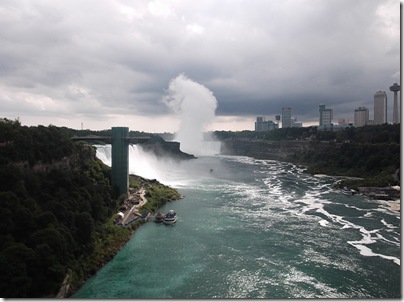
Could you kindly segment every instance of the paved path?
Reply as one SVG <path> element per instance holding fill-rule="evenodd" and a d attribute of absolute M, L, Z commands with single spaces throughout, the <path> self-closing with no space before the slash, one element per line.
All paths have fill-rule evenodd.
<path fill-rule="evenodd" d="M 122 220 L 122 224 L 124 225 L 129 221 L 134 218 L 134 215 L 138 216 L 142 216 L 141 215 L 138 211 L 139 211 L 141 207 L 147 203 L 147 199 L 145 197 L 146 191 L 143 187 L 142 189 L 138 191 L 141 200 L 139 203 L 139 204 L 132 206 L 132 208 L 124 213 L 124 217 Z"/>

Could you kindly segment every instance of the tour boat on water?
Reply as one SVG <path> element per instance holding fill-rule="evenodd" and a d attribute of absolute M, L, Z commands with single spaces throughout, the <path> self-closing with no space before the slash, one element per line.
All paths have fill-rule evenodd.
<path fill-rule="evenodd" d="M 176 223 L 177 217 L 176 212 L 175 214 L 174 210 L 170 210 L 167 214 L 166 213 L 163 220 L 164 224 L 172 224 Z"/>
<path fill-rule="evenodd" d="M 155 221 L 156 223 L 160 223 L 164 221 L 165 216 L 163 212 L 158 212 L 156 216 L 155 217 Z"/>

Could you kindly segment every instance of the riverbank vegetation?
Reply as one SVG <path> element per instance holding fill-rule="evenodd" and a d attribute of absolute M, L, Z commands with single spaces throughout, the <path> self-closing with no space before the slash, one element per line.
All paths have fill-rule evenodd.
<path fill-rule="evenodd" d="M 145 198 L 147 199 L 147 203 L 143 206 L 140 212 L 142 214 L 146 212 L 154 213 L 167 202 L 181 199 L 182 197 L 176 189 L 172 188 L 161 183 L 154 179 L 153 180 L 149 180 L 136 175 L 131 174 L 129 177 L 129 187 L 139 190 L 143 187 L 146 191 Z"/>
<path fill-rule="evenodd" d="M 59 291 L 64 280 L 69 279 L 64 292 L 68 295 L 116 254 L 127 241 L 139 223 L 134 223 L 127 229 L 113 224 L 114 217 L 123 199 L 112 199 L 110 182 L 111 170 L 95 157 L 95 148 L 85 143 L 72 142 L 70 131 L 52 125 L 33 127 L 22 126 L 19 121 L 0 119 L 0 265 L 0 296 L 7 298 L 32 298 L 55 297 Z M 166 201 L 178 198 L 174 189 L 166 188 L 158 182 L 142 179 L 143 185 L 148 188 L 149 199 L 148 206 L 150 210 L 156 208 Z"/>
<path fill-rule="evenodd" d="M 385 124 L 360 127 L 351 127 L 338 131 L 319 131 L 316 127 L 284 128 L 261 132 L 249 131 L 234 132 L 226 131 L 216 131 L 215 136 L 222 141 L 231 140 L 247 140 L 252 143 L 262 141 L 285 142 L 287 147 L 287 141 L 304 146 L 300 152 L 295 152 L 286 158 L 293 163 L 306 166 L 309 173 L 314 174 L 322 174 L 357 177 L 362 179 L 353 180 L 349 179 L 341 181 L 339 185 L 351 187 L 356 189 L 361 186 L 385 186 L 399 184 L 400 180 L 400 124 Z M 289 152 L 286 149 L 278 152 Z"/>

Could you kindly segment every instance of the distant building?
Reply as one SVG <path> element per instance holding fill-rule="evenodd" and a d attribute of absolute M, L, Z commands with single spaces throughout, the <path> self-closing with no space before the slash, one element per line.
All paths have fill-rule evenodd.
<path fill-rule="evenodd" d="M 349 124 L 347 119 L 343 118 L 339 118 L 341 119 L 338 119 L 338 125 L 345 125 Z"/>
<path fill-rule="evenodd" d="M 355 108 L 354 115 L 354 126 L 357 127 L 361 127 L 369 124 L 369 109 L 363 106 L 356 109 Z"/>
<path fill-rule="evenodd" d="M 272 121 L 267 121 L 266 122 L 265 117 L 257 117 L 255 124 L 255 131 L 267 131 L 275 129 L 279 128 L 278 127 L 278 125 Z"/>
<path fill-rule="evenodd" d="M 320 104 L 319 107 L 319 114 L 320 112 L 319 119 L 319 125 L 322 126 L 327 126 L 332 125 L 333 114 L 333 110 L 331 109 L 326 109 L 324 104 Z"/>
<path fill-rule="evenodd" d="M 382 124 L 387 123 L 387 95 L 385 91 L 379 91 L 374 94 L 374 125 L 378 125 Z"/>
<path fill-rule="evenodd" d="M 288 128 L 292 127 L 292 109 L 289 107 L 285 107 L 283 108 L 282 109 L 282 128 Z"/>
<path fill-rule="evenodd" d="M 298 122 L 296 117 L 294 118 L 292 118 L 291 123 L 291 127 L 298 128 L 298 127 L 302 127 L 302 122 Z"/>

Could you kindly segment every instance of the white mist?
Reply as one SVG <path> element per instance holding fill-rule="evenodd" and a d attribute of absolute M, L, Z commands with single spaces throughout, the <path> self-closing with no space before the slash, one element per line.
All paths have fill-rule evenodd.
<path fill-rule="evenodd" d="M 201 171 L 194 171 L 188 167 L 189 161 L 179 162 L 166 157 L 158 157 L 151 153 L 144 151 L 141 145 L 129 145 L 129 173 L 134 174 L 149 179 L 156 179 L 166 185 L 177 187 L 184 186 L 190 182 L 189 178 L 190 174 L 201 173 Z M 105 145 L 95 145 L 96 149 L 96 156 L 105 164 L 111 167 L 111 144 Z"/>
<path fill-rule="evenodd" d="M 182 73 L 170 81 L 166 96 L 163 98 L 163 102 L 178 116 L 181 122 L 178 130 L 175 136 L 175 140 L 180 142 L 180 147 L 183 152 L 193 154 L 197 156 L 204 155 L 213 155 L 220 152 L 220 142 L 209 142 L 204 141 L 203 133 L 206 131 L 207 127 L 213 120 L 215 116 L 215 111 L 217 107 L 217 101 L 212 92 L 204 86 L 190 79 Z"/>

